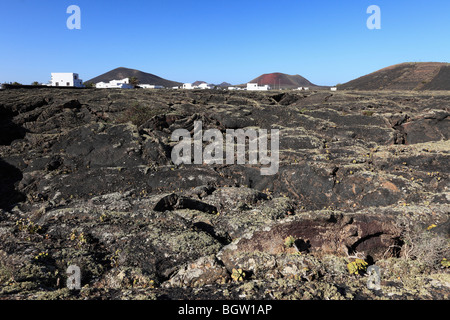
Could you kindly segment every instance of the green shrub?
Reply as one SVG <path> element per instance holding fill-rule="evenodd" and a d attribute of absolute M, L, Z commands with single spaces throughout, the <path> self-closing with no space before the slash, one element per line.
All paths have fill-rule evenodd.
<path fill-rule="evenodd" d="M 20 220 L 16 221 L 16 227 L 17 225 L 19 231 L 28 233 L 29 234 L 36 234 L 40 232 L 42 228 L 42 227 L 36 224 L 29 219 L 27 218 L 21 218 Z"/>
<path fill-rule="evenodd" d="M 291 236 L 289 236 L 284 240 L 284 244 L 286 248 L 290 248 L 293 247 L 293 246 L 295 242 L 295 238 Z"/>
<path fill-rule="evenodd" d="M 241 269 L 234 269 L 233 268 L 231 277 L 234 281 L 239 282 L 245 281 L 244 280 L 246 276 L 246 273 Z"/>
<path fill-rule="evenodd" d="M 367 262 L 362 259 L 355 259 L 355 261 L 351 262 L 348 265 L 347 263 L 347 268 L 350 274 L 355 274 L 357 275 L 366 271 L 368 264 Z"/>

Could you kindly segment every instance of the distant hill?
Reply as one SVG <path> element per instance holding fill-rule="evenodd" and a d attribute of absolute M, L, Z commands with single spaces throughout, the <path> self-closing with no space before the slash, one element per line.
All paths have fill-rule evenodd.
<path fill-rule="evenodd" d="M 280 73 L 271 73 L 267 74 L 264 74 L 248 82 L 251 83 L 257 83 L 260 85 L 268 85 L 275 89 L 281 88 L 284 89 L 291 89 L 301 87 L 319 87 L 300 75 L 291 75 Z"/>
<path fill-rule="evenodd" d="M 219 84 L 216 86 L 221 87 L 229 87 L 233 85 L 227 82 L 223 82 Z"/>
<path fill-rule="evenodd" d="M 144 84 L 157 85 L 167 87 L 181 86 L 181 83 L 164 79 L 155 75 L 137 70 L 120 67 L 103 74 L 85 82 L 95 83 L 102 82 L 108 82 L 112 80 L 119 80 L 132 77 L 136 77 L 139 80 L 140 84 Z"/>
<path fill-rule="evenodd" d="M 450 63 L 424 62 L 418 63 L 404 63 L 391 66 L 377 71 L 361 77 L 341 85 L 339 85 L 339 89 L 344 90 L 450 90 Z"/>
<path fill-rule="evenodd" d="M 191 84 L 194 86 L 199 86 L 201 84 L 207 84 L 207 82 L 203 81 L 195 81 L 195 82 Z"/>

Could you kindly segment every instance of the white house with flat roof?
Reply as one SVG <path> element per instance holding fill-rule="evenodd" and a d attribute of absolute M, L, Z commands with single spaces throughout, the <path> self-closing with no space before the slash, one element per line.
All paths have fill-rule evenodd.
<path fill-rule="evenodd" d="M 270 90 L 270 86 L 269 85 L 259 86 L 258 83 L 247 83 L 247 90 L 250 91 L 265 91 Z"/>
<path fill-rule="evenodd" d="M 197 88 L 200 89 L 211 89 L 213 88 L 206 83 L 202 83 L 198 85 Z"/>
<path fill-rule="evenodd" d="M 194 85 L 193 87 L 192 83 L 184 83 L 182 87 L 182 89 L 188 90 L 192 90 L 194 89 Z"/>
<path fill-rule="evenodd" d="M 60 87 L 84 87 L 83 82 L 79 77 L 80 76 L 76 73 L 51 73 L 51 86 Z"/>
<path fill-rule="evenodd" d="M 206 83 L 202 83 L 198 85 L 194 85 L 191 83 L 184 83 L 182 87 L 182 89 L 188 90 L 201 89 L 212 89 L 212 87 Z"/>
<path fill-rule="evenodd" d="M 96 84 L 96 88 L 109 89 L 132 89 L 135 87 L 129 83 L 129 78 L 124 78 L 126 79 L 118 80 L 111 80 L 111 81 L 107 83 L 103 82 L 100 82 Z"/>

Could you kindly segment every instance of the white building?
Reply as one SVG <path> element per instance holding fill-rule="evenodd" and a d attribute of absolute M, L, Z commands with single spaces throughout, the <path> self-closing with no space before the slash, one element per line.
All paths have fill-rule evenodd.
<path fill-rule="evenodd" d="M 270 90 L 270 86 L 268 85 L 260 86 L 256 83 L 247 83 L 247 90 L 250 91 L 265 91 Z"/>
<path fill-rule="evenodd" d="M 143 84 L 139 84 L 140 89 L 141 88 L 148 89 L 162 89 L 165 87 L 157 85 Z"/>
<path fill-rule="evenodd" d="M 337 87 L 332 87 L 331 90 L 332 91 L 334 92 L 337 91 Z"/>
<path fill-rule="evenodd" d="M 135 87 L 129 83 L 129 78 L 124 78 L 126 79 L 118 80 L 113 80 L 107 83 L 103 82 L 100 82 L 96 84 L 96 88 L 103 88 L 128 89 L 132 89 Z"/>
<path fill-rule="evenodd" d="M 194 86 L 192 83 L 184 83 L 182 87 L 182 89 L 188 90 L 201 89 L 211 89 L 213 88 L 206 83 L 202 83 L 198 85 Z"/>
<path fill-rule="evenodd" d="M 210 86 L 206 83 L 202 83 L 196 87 L 199 89 L 212 89 L 211 86 Z"/>
<path fill-rule="evenodd" d="M 76 73 L 51 73 L 51 86 L 62 87 L 84 87 L 83 82 L 79 77 L 80 76 Z"/>

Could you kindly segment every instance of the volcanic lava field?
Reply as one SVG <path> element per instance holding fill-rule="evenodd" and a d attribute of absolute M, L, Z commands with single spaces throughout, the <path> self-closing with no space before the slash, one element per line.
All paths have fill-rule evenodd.
<path fill-rule="evenodd" d="M 0 299 L 350 299 L 448 299 L 450 293 L 449 248 L 450 91 L 278 91 L 256 92 L 208 90 L 202 91 L 165 90 L 61 90 L 49 88 L 0 90 Z M 174 144 L 171 135 L 177 129 L 193 130 L 195 121 L 202 121 L 204 129 L 263 129 L 280 131 L 280 165 L 277 175 L 261 176 L 261 166 L 248 164 L 174 165 L 170 157 Z M 66 286 L 68 267 L 74 265 L 81 269 L 81 290 L 69 290 Z M 369 289 L 367 269 L 370 265 L 380 269 L 379 290 Z"/>

